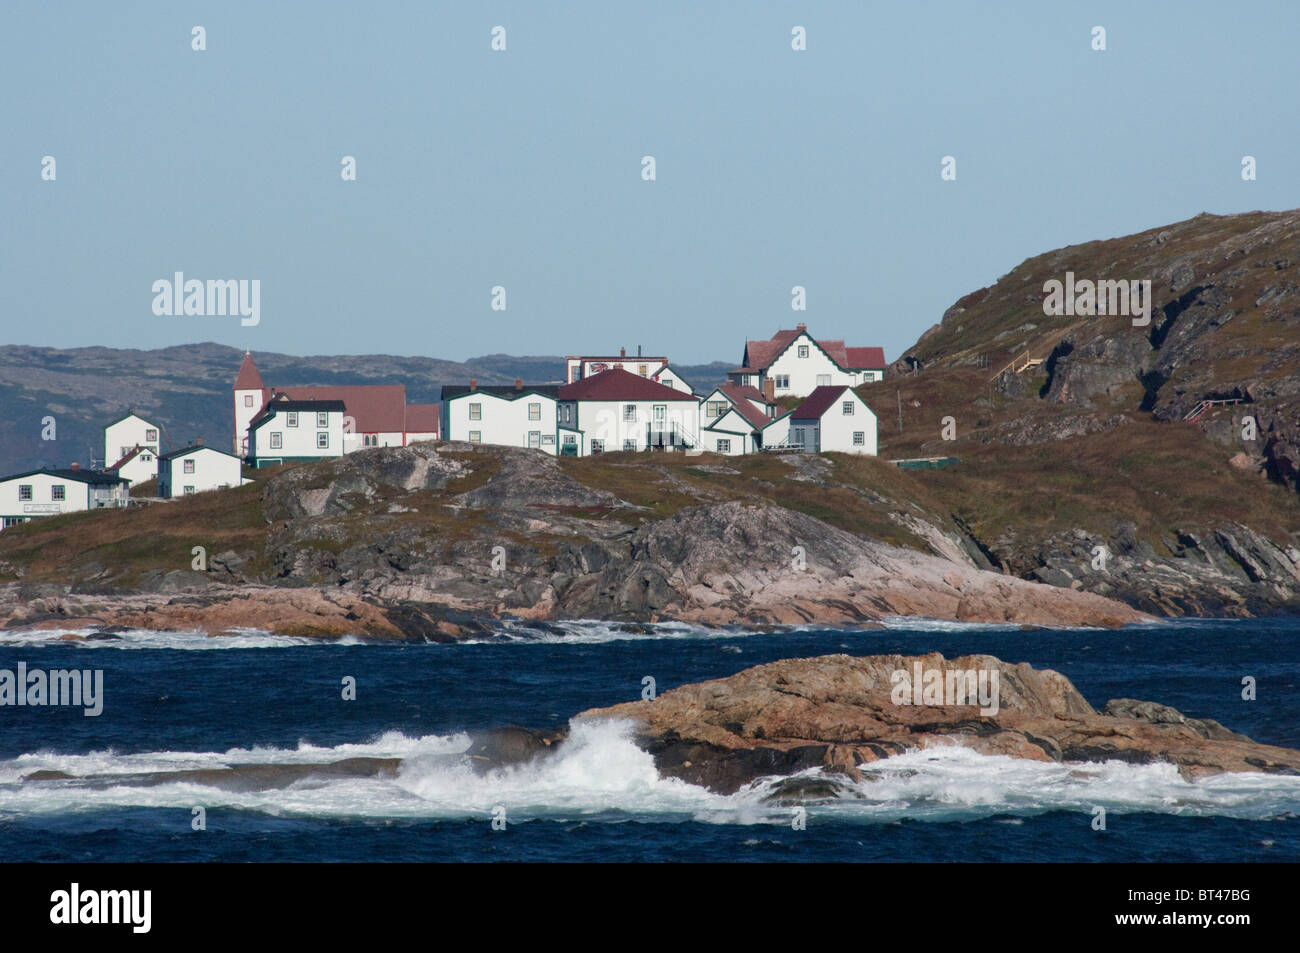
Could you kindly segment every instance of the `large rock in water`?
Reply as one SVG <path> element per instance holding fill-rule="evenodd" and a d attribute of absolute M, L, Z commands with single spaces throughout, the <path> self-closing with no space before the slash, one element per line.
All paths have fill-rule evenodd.
<path fill-rule="evenodd" d="M 762 776 L 788 774 L 817 766 L 858 778 L 858 766 L 910 750 L 939 745 L 962 745 L 982 753 L 1060 762 L 1120 760 L 1132 763 L 1170 762 L 1189 780 L 1223 772 L 1259 772 L 1300 775 L 1300 751 L 1258 744 L 1209 720 L 1190 719 L 1168 706 L 1126 699 L 1111 702 L 1105 714 L 1098 713 L 1062 674 L 979 654 L 950 659 L 936 653 L 922 656 L 883 655 L 857 658 L 845 655 L 783 660 L 748 669 L 728 678 L 681 686 L 653 699 L 583 712 L 578 719 L 627 718 L 638 723 L 637 742 L 654 755 L 660 772 L 727 794 Z M 997 684 L 996 713 L 982 714 L 980 705 L 904 704 L 894 701 L 894 672 L 905 671 L 910 686 L 919 666 L 924 687 L 928 671 L 984 673 L 986 688 Z"/>

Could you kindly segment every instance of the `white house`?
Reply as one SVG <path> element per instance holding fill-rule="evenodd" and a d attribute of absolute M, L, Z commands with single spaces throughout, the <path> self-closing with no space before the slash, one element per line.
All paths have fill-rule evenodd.
<path fill-rule="evenodd" d="M 472 378 L 468 386 L 444 386 L 442 390 L 445 439 L 539 449 L 550 454 L 557 454 L 557 419 L 556 408 L 559 385 L 526 385 L 518 378 L 513 386 L 481 386 Z"/>
<path fill-rule="evenodd" d="M 843 340 L 816 340 L 808 332 L 805 324 L 799 323 L 794 330 L 781 330 L 768 341 L 747 341 L 741 366 L 727 373 L 733 384 L 752 386 L 772 398 L 787 396 L 807 397 L 816 387 L 842 385 L 853 387 L 866 382 L 883 380 L 885 365 L 883 350 L 878 347 L 846 347 Z"/>
<path fill-rule="evenodd" d="M 849 386 L 823 386 L 817 388 L 796 408 L 789 414 L 790 443 L 809 452 L 840 452 L 873 455 L 877 454 L 877 420 L 875 414 Z"/>
<path fill-rule="evenodd" d="M 694 394 L 694 388 L 670 366 L 666 356 L 642 356 L 639 348 L 636 356 L 627 356 L 625 348 L 620 348 L 619 356 L 571 356 L 566 359 L 566 383 L 573 383 L 611 369 L 622 369 L 689 394 Z"/>
<path fill-rule="evenodd" d="M 249 464 L 258 468 L 293 461 L 309 461 L 342 456 L 344 452 L 344 420 L 346 405 L 341 400 L 292 400 L 282 394 L 269 401 L 249 423 Z"/>
<path fill-rule="evenodd" d="M 558 390 L 557 425 L 562 454 L 582 456 L 608 451 L 637 451 L 649 449 L 690 449 L 700 447 L 699 402 L 693 395 L 616 367 L 562 386 Z"/>
<path fill-rule="evenodd" d="M 18 474 L 0 479 L 0 528 L 8 528 L 36 517 L 100 508 L 123 507 L 129 505 L 128 484 L 125 479 L 105 471 L 83 470 L 75 463 L 68 469 L 47 468 Z"/>
<path fill-rule="evenodd" d="M 405 385 L 350 385 L 266 387 L 251 354 L 246 352 L 233 385 L 235 444 L 235 452 L 242 456 L 250 456 L 249 427 L 270 400 L 282 396 L 297 401 L 342 401 L 346 406 L 341 454 L 378 446 L 404 446 L 417 441 L 435 439 L 440 435 L 440 407 L 435 404 L 407 404 Z"/>
<path fill-rule="evenodd" d="M 158 495 L 163 498 L 172 498 L 215 489 L 240 486 L 243 481 L 241 472 L 242 462 L 238 456 L 205 446 L 200 443 L 161 455 L 158 460 Z"/>
<path fill-rule="evenodd" d="M 136 446 L 127 454 L 105 469 L 127 480 L 132 487 L 153 479 L 158 475 L 158 455 L 151 448 Z"/>
<path fill-rule="evenodd" d="M 111 461 L 121 461 L 137 447 L 146 448 L 155 459 L 159 453 L 161 428 L 157 424 L 143 418 L 132 412 L 104 427 L 104 453 L 103 462 L 106 467 Z"/>

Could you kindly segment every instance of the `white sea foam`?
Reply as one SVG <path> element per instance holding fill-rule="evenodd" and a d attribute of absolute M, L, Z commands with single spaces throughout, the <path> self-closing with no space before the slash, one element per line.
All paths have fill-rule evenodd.
<path fill-rule="evenodd" d="M 485 819 L 500 805 L 511 823 L 538 817 L 610 822 L 634 819 L 743 824 L 790 824 L 791 808 L 767 799 L 779 779 L 762 779 L 727 797 L 658 773 L 651 756 L 633 744 L 630 722 L 581 722 L 549 758 L 476 775 L 464 754 L 470 742 L 464 733 L 410 738 L 393 731 L 366 743 L 287 749 L 237 749 L 223 753 L 165 752 L 119 755 L 109 751 L 75 756 L 42 751 L 0 763 L 0 815 L 25 815 L 127 806 L 174 808 L 188 816 L 191 807 L 252 810 L 278 816 Z M 912 752 L 864 766 L 865 780 L 847 784 L 841 798 L 807 805 L 809 822 L 890 823 L 906 818 L 925 821 L 967 820 L 1000 815 L 1024 817 L 1057 810 L 1090 814 L 1099 805 L 1112 814 L 1140 812 L 1263 819 L 1300 814 L 1300 778 L 1231 773 L 1189 783 L 1170 765 L 1089 764 L 1064 765 L 985 755 L 954 746 Z M 323 764 L 351 757 L 403 758 L 397 777 L 305 778 L 282 788 L 236 791 L 180 780 L 139 787 L 115 776 L 245 764 Z M 75 781 L 19 782 L 36 769 L 99 777 L 93 785 Z"/>
<path fill-rule="evenodd" d="M 361 641 L 354 636 L 345 636 L 339 639 L 326 639 L 275 635 L 260 629 L 237 626 L 227 635 L 212 636 L 202 632 L 162 631 L 133 629 L 115 630 L 110 637 L 97 637 L 97 630 L 89 628 L 61 629 L 20 629 L 0 631 L 0 647 L 41 647 L 61 645 L 82 649 L 160 649 L 205 650 L 279 648 L 308 645 L 357 645 Z M 76 635 L 80 639 L 65 639 L 65 635 Z"/>

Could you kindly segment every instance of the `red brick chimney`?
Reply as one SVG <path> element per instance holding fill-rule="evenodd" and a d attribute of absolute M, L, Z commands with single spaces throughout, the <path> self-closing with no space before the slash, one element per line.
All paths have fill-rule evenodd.
<path fill-rule="evenodd" d="M 516 377 L 515 382 L 515 390 L 522 390 L 522 381 L 520 377 Z"/>
<path fill-rule="evenodd" d="M 475 378 L 470 378 L 469 387 L 470 391 L 476 391 L 477 386 L 477 382 Z"/>
<path fill-rule="evenodd" d="M 70 465 L 70 469 L 74 471 L 79 471 L 80 468 L 79 463 L 74 461 Z"/>
<path fill-rule="evenodd" d="M 806 332 L 807 328 L 805 323 L 798 323 L 795 329 L 801 332 Z"/>
<path fill-rule="evenodd" d="M 626 358 L 626 351 L 625 347 L 620 347 L 620 358 Z"/>
<path fill-rule="evenodd" d="M 763 385 L 763 393 L 765 400 L 769 403 L 775 403 L 775 384 L 773 379 L 769 377 L 764 380 Z"/>
<path fill-rule="evenodd" d="M 194 444 L 197 447 L 203 447 L 203 438 L 200 436 L 195 439 Z"/>

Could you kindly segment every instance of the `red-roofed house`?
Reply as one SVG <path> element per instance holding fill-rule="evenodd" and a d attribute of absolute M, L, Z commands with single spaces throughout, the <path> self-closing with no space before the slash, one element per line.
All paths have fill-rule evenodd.
<path fill-rule="evenodd" d="M 617 356 L 571 356 L 566 359 L 566 383 L 572 383 L 611 369 L 622 369 L 673 388 L 694 394 L 693 387 L 672 369 L 665 356 L 642 356 L 639 346 L 636 356 L 628 356 L 624 347 Z"/>
<path fill-rule="evenodd" d="M 613 368 L 562 386 L 558 390 L 556 412 L 561 454 L 582 456 L 609 451 L 637 451 L 651 449 L 691 449 L 699 446 L 699 400 L 693 395 L 623 369 Z"/>
<path fill-rule="evenodd" d="M 846 347 L 843 340 L 816 340 L 808 332 L 805 324 L 799 323 L 794 330 L 780 330 L 771 339 L 764 341 L 747 340 L 741 366 L 728 372 L 729 379 L 736 385 L 752 386 L 771 398 L 786 396 L 807 396 L 815 387 L 844 385 L 852 387 L 865 382 L 883 380 L 885 365 L 883 350 L 877 347 Z"/>
<path fill-rule="evenodd" d="M 266 387 L 250 353 L 246 352 L 234 383 L 234 408 L 236 452 L 245 457 L 249 456 L 248 427 L 273 397 L 284 394 L 290 401 L 341 401 L 345 406 L 343 439 L 337 455 L 375 446 L 401 446 L 438 437 L 439 409 L 437 405 L 407 405 L 404 385 L 347 385 Z"/>
<path fill-rule="evenodd" d="M 877 418 L 852 388 L 845 385 L 818 387 L 797 407 L 789 415 L 789 443 L 808 452 L 840 452 L 873 455 L 877 455 Z"/>

